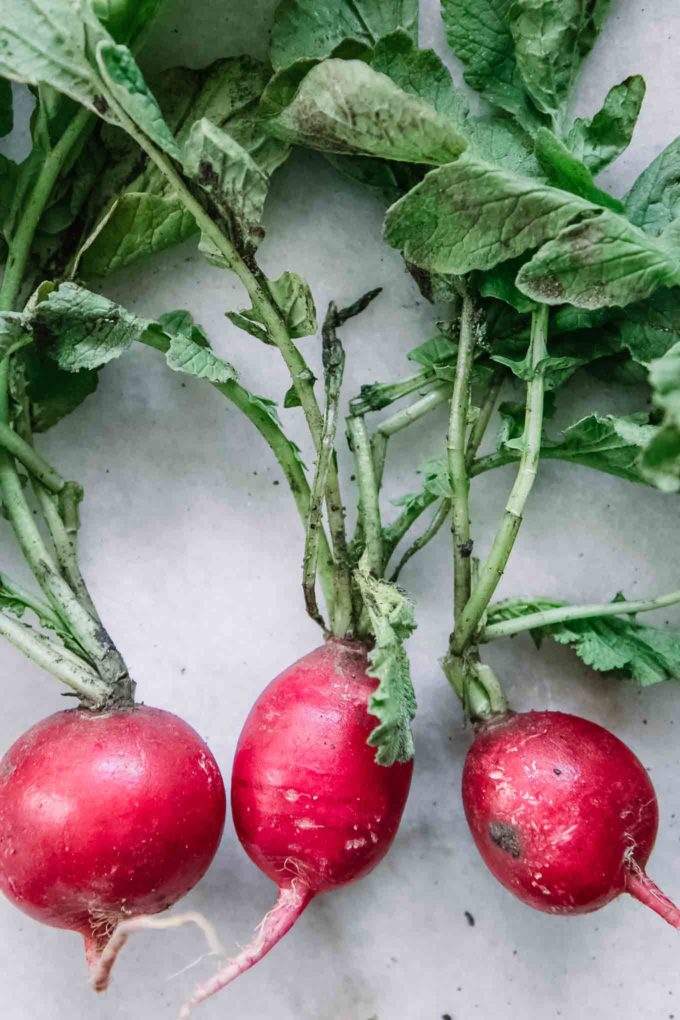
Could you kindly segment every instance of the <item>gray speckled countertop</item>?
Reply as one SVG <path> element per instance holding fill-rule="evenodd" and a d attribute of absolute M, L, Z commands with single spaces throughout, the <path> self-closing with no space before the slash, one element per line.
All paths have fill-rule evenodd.
<path fill-rule="evenodd" d="M 420 707 L 415 726 L 417 761 L 412 795 L 393 851 L 373 876 L 342 892 L 320 898 L 268 960 L 198 1014 L 206 1020 L 436 1020 L 547 1019 L 663 1020 L 680 1015 L 680 943 L 671 928 L 627 898 L 592 916 L 566 920 L 530 912 L 491 879 L 475 852 L 462 815 L 457 789 L 468 738 L 437 663 L 448 633 L 449 541 L 444 532 L 402 575 L 418 605 L 419 630 L 409 645 Z M 303 611 L 299 583 L 301 533 L 291 500 L 268 451 L 245 420 L 201 384 L 167 371 L 154 351 L 139 349 L 107 367 L 96 394 L 40 443 L 62 472 L 85 483 L 81 556 L 96 602 L 139 682 L 143 700 L 179 711 L 209 740 L 227 776 L 238 732 L 253 699 L 272 676 L 319 641 Z M 346 303 L 371 286 L 384 286 L 383 297 L 346 329 L 347 395 L 361 383 L 401 373 L 405 351 L 429 335 L 433 314 L 380 236 L 381 206 L 371 196 L 336 176 L 321 158 L 297 154 L 276 179 L 267 209 L 263 264 L 272 273 L 294 268 L 309 280 L 320 309 L 331 297 Z M 677 587 L 680 554 L 677 500 L 578 468 L 544 464 L 500 594 L 556 594 L 578 601 L 658 593 Z M 184 992 L 209 965 L 172 977 L 204 949 L 194 931 L 140 936 L 126 949 L 110 992 L 98 1000 L 90 993 L 78 938 L 34 924 L 0 900 L 2 1014 L 5 1020 L 172 1018 Z M 628 741 L 649 767 L 659 794 L 662 826 L 649 871 L 670 893 L 680 897 L 680 691 L 671 684 L 644 691 L 592 674 L 567 649 L 548 645 L 538 654 L 526 636 L 491 647 L 487 652 L 517 707 L 563 707 L 599 721 Z M 621 195 L 647 162 L 680 132 L 680 10 L 677 0 L 615 0 L 614 12 L 582 76 L 578 110 L 593 113 L 609 86 L 638 71 L 647 78 L 647 97 L 632 147 L 606 176 L 606 184 Z M 143 268 L 135 267 L 107 281 L 106 292 L 144 315 L 188 306 L 256 390 L 280 399 L 288 385 L 273 352 L 241 335 L 222 314 L 243 301 L 235 282 L 202 262 L 192 242 Z M 238 0 L 172 0 L 149 46 L 153 64 L 202 63 L 246 47 L 261 54 L 273 0 L 254 0 L 240 16 Z M 228 945 L 243 942 L 273 901 L 275 889 L 244 855 L 229 823 L 213 870 L 185 903 L 212 916 Z M 2 749 L 42 715 L 62 707 L 58 686 L 6 644 L 0 644 L 4 693 L 0 735 Z M 394 442 L 387 490 L 393 495 L 410 490 L 419 458 L 439 450 L 446 423 L 441 413 Z M 473 506 L 478 551 L 485 551 L 512 478 L 509 467 L 475 482 Z M 592 407 L 594 393 L 601 411 L 637 409 L 640 397 L 580 378 L 560 398 L 565 421 Z M 423 39 L 442 48 L 436 0 L 423 0 Z M 5 524 L 0 532 L 2 568 L 25 577 Z M 318 343 L 303 341 L 312 362 L 318 363 Z M 300 436 L 298 412 L 286 412 Z"/>

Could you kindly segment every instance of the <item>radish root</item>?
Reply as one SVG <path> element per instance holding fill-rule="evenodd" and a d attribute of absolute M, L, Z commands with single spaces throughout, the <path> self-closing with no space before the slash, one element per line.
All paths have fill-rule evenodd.
<path fill-rule="evenodd" d="M 655 912 L 674 928 L 680 929 L 680 910 L 645 873 L 633 859 L 628 864 L 629 870 L 626 883 L 626 891 L 641 903 Z"/>
<path fill-rule="evenodd" d="M 193 924 L 200 928 L 204 934 L 211 953 L 226 960 L 227 955 L 220 941 L 215 928 L 202 914 L 195 912 L 188 912 L 165 918 L 159 918 L 144 915 L 121 921 L 116 927 L 104 948 L 100 952 L 94 939 L 86 939 L 86 954 L 90 970 L 90 982 L 95 992 L 103 992 L 109 987 L 113 967 L 119 954 L 132 934 L 139 931 L 172 929 L 189 924 Z"/>
<path fill-rule="evenodd" d="M 252 942 L 241 951 L 239 955 L 231 959 L 209 980 L 199 985 L 180 1011 L 178 1020 L 188 1020 L 194 1007 L 203 1002 L 221 990 L 267 955 L 286 934 L 295 923 L 312 900 L 314 893 L 307 885 L 298 880 L 293 880 L 291 884 L 280 889 L 276 904 L 258 926 L 256 935 Z"/>

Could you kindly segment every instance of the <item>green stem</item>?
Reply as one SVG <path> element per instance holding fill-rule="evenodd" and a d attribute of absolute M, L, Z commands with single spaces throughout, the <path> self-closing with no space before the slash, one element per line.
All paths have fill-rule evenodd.
<path fill-rule="evenodd" d="M 269 291 L 266 279 L 257 267 L 251 268 L 237 250 L 231 240 L 212 219 L 191 191 L 168 157 L 157 149 L 117 104 L 117 112 L 126 131 L 139 145 L 161 172 L 185 208 L 194 218 L 201 231 L 212 243 L 223 257 L 228 268 L 235 273 L 244 286 L 275 346 L 279 349 L 304 412 L 317 455 L 320 451 L 323 428 L 323 418 L 313 390 L 312 376 L 304 359 L 288 334 L 287 328 L 279 310 Z M 347 553 L 344 514 L 336 463 L 333 457 L 329 468 L 326 498 L 330 528 L 336 564 L 347 564 Z M 108 81 L 106 69 L 100 63 L 100 70 Z"/>
<path fill-rule="evenodd" d="M 64 479 L 59 474 L 47 461 L 6 422 L 0 422 L 0 445 L 5 451 L 23 464 L 32 476 L 40 482 L 46 489 L 55 494 L 60 493 L 66 484 Z"/>
<path fill-rule="evenodd" d="M 298 512 L 304 525 L 308 517 L 310 504 L 310 487 L 296 449 L 278 424 L 264 408 L 251 399 L 251 394 L 233 379 L 225 383 L 210 383 L 213 387 L 234 404 L 251 422 L 271 449 L 283 472 L 295 501 Z M 329 612 L 333 610 L 333 579 L 335 566 L 324 528 L 320 530 L 319 575 Z M 165 335 L 149 329 L 140 339 L 142 343 L 165 354 L 169 349 L 169 341 Z"/>
<path fill-rule="evenodd" d="M 539 628 L 561 623 L 584 619 L 632 614 L 653 611 L 680 603 L 680 591 L 676 591 L 651 599 L 560 606 L 492 624 L 485 627 L 480 637 L 480 641 L 487 642 Z"/>
<path fill-rule="evenodd" d="M 454 655 L 462 653 L 472 638 L 503 573 L 521 525 L 523 512 L 535 479 L 539 462 L 543 419 L 544 381 L 541 365 L 547 354 L 548 306 L 541 306 L 532 313 L 532 332 L 530 346 L 530 358 L 534 373 L 528 384 L 523 446 L 518 474 L 507 503 L 503 520 L 494 540 L 489 556 L 480 570 L 479 580 L 462 614 L 451 645 L 451 651 Z"/>
<path fill-rule="evenodd" d="M 363 416 L 352 416 L 347 419 L 349 435 L 354 456 L 359 494 L 359 508 L 367 558 L 368 570 L 376 576 L 382 576 L 384 564 L 383 557 L 383 536 L 380 511 L 378 488 L 369 436 Z"/>
<path fill-rule="evenodd" d="M 389 561 L 396 548 L 409 530 L 427 509 L 435 503 L 439 497 L 435 494 L 427 490 L 423 490 L 418 496 L 411 501 L 397 518 L 383 530 L 383 549 L 385 564 Z"/>
<path fill-rule="evenodd" d="M 134 687 L 120 656 L 98 621 L 94 620 L 78 600 L 75 594 L 61 574 L 45 544 L 27 502 L 12 458 L 2 449 L 0 453 L 0 489 L 4 507 L 23 555 L 46 597 L 108 686 L 110 702 L 121 705 L 132 704 Z M 0 420 L 8 421 L 8 364 L 6 358 L 0 366 Z"/>
<path fill-rule="evenodd" d="M 567 463 L 579 465 L 630 481 L 634 480 L 629 471 L 623 470 L 617 471 L 615 467 L 606 467 L 600 464 L 591 463 L 587 454 L 582 455 L 563 452 L 559 446 L 542 446 L 541 451 L 541 459 L 548 460 L 557 460 Z M 503 450 L 476 459 L 470 468 L 470 476 L 475 477 L 501 467 L 517 463 L 521 458 L 521 452 L 514 450 Z M 634 479 L 640 482 L 644 482 L 644 478 Z"/>
<path fill-rule="evenodd" d="M 471 468 L 489 424 L 506 375 L 505 370 L 497 369 L 493 373 L 481 403 L 479 416 L 474 423 L 467 442 L 465 458 L 468 475 L 471 476 Z"/>
<path fill-rule="evenodd" d="M 429 526 L 424 533 L 415 540 L 404 553 L 397 565 L 390 579 L 393 583 L 397 581 L 401 572 L 407 563 L 433 539 L 447 520 L 451 510 L 451 501 L 443 498 Z"/>
<path fill-rule="evenodd" d="M 63 622 L 48 603 L 44 601 L 37 595 L 15 582 L 4 573 L 0 573 L 0 587 L 4 593 L 14 597 L 21 603 L 34 612 L 38 617 L 48 620 L 53 627 L 58 630 L 63 628 Z"/>
<path fill-rule="evenodd" d="M 55 641 L 35 631 L 28 625 L 16 620 L 0 609 L 0 635 L 8 640 L 24 654 L 38 665 L 46 670 L 75 691 L 82 700 L 93 707 L 104 707 L 110 699 L 110 689 L 97 673 L 82 660 L 70 653 Z"/>
<path fill-rule="evenodd" d="M 400 431 L 419 420 L 435 408 L 447 401 L 451 390 L 450 384 L 442 383 L 407 407 L 392 415 L 383 421 L 372 435 L 371 442 L 377 483 L 380 489 L 382 482 L 389 438 Z"/>
<path fill-rule="evenodd" d="M 322 530 L 322 514 L 329 469 L 334 456 L 338 410 L 345 360 L 344 351 L 334 329 L 335 306 L 331 303 L 323 330 L 323 355 L 326 401 L 322 439 L 312 486 L 310 504 L 307 518 L 306 535 L 303 562 L 303 591 L 308 612 L 311 618 L 325 628 L 316 597 L 316 583 L 320 535 Z M 347 637 L 352 623 L 351 591 L 348 585 L 349 599 L 345 605 L 337 597 L 342 594 L 336 590 L 335 608 L 339 618 L 332 621 L 332 629 L 335 636 L 341 638 Z"/>
<path fill-rule="evenodd" d="M 452 495 L 451 527 L 453 543 L 454 575 L 454 619 L 456 628 L 470 596 L 471 584 L 471 550 L 469 502 L 469 482 L 466 464 L 466 437 L 470 406 L 470 388 L 476 338 L 474 318 L 475 312 L 471 298 L 466 294 L 462 301 L 456 372 L 452 395 L 447 442 L 448 463 Z"/>
<path fill-rule="evenodd" d="M 41 168 L 29 201 L 24 205 L 16 232 L 9 242 L 9 253 L 0 290 L 0 310 L 7 311 L 14 308 L 22 288 L 29 255 L 34 236 L 45 207 L 64 163 L 83 133 L 94 119 L 88 110 L 82 109 L 76 112 L 57 143 L 47 154 Z"/>
<path fill-rule="evenodd" d="M 394 383 L 376 383 L 362 387 L 359 395 L 350 401 L 350 414 L 359 416 L 379 411 L 418 390 L 438 381 L 434 370 L 427 369 Z"/>

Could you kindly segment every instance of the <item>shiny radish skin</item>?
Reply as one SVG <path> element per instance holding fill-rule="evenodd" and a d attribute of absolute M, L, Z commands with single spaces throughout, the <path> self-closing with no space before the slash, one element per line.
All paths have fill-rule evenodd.
<path fill-rule="evenodd" d="M 117 923 L 126 918 L 163 911 L 184 896 L 204 875 L 218 848 L 225 820 L 226 798 L 221 773 L 207 745 L 187 723 L 169 712 L 140 705 L 130 709 L 99 713 L 82 709 L 59 712 L 38 723 L 17 740 L 0 762 L 0 890 L 21 910 L 46 925 L 76 931 L 84 937 L 88 960 L 93 968 Z"/>
<path fill-rule="evenodd" d="M 192 1007 L 220 990 L 266 955 L 288 931 L 316 894 L 347 885 L 369 873 L 387 853 L 398 829 L 410 787 L 413 766 L 411 762 L 384 767 L 375 762 L 375 750 L 366 744 L 377 720 L 367 712 L 368 700 L 378 682 L 368 675 L 367 649 L 363 644 L 329 640 L 280 674 L 262 693 L 246 720 L 235 754 L 231 790 L 232 812 L 237 834 L 249 857 L 280 887 L 276 907 L 266 916 L 252 944 L 196 991 L 179 1016 L 189 1017 Z"/>
<path fill-rule="evenodd" d="M 658 808 L 655 792 L 646 770 L 630 749 L 608 730 L 583 718 L 559 712 L 543 711 L 507 715 L 481 727 L 465 761 L 462 788 L 466 818 L 478 848 L 488 868 L 501 883 L 527 905 L 552 914 L 577 914 L 598 910 L 623 892 L 629 892 L 679 928 L 680 913 L 643 872 L 658 833 Z"/>

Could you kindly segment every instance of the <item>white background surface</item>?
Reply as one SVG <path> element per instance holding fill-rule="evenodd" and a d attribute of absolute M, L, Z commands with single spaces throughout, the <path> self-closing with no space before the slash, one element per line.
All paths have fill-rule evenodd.
<path fill-rule="evenodd" d="M 415 726 L 417 760 L 412 794 L 395 847 L 377 872 L 356 886 L 319 899 L 271 957 L 197 1014 L 205 1018 L 300 1020 L 487 1020 L 491 1018 L 680 1018 L 680 943 L 672 930 L 627 897 L 588 918 L 556 919 L 527 910 L 491 879 L 475 853 L 463 819 L 457 788 L 469 738 L 438 666 L 449 628 L 449 539 L 445 532 L 402 576 L 418 605 L 419 630 L 409 645 L 420 706 Z M 160 355 L 140 348 L 106 368 L 97 393 L 40 444 L 63 473 L 85 483 L 81 558 L 97 604 L 139 683 L 140 698 L 182 714 L 208 739 L 227 777 L 238 732 L 252 701 L 271 676 L 319 643 L 315 627 L 305 618 L 300 591 L 301 532 L 292 502 L 271 455 L 245 420 L 207 387 L 166 370 Z M 310 280 L 319 310 L 332 298 L 347 303 L 369 287 L 384 285 L 385 293 L 365 315 L 345 329 L 348 396 L 364 382 L 404 375 L 404 352 L 431 334 L 433 317 L 394 253 L 381 245 L 381 204 L 334 174 L 321 158 L 298 154 L 276 179 L 268 206 L 262 263 L 271 274 L 292 268 Z M 677 500 L 581 469 L 547 462 L 542 469 L 500 594 L 551 594 L 578 601 L 660 593 L 677 587 L 679 557 Z M 180 977 L 171 976 L 204 949 L 195 931 L 137 937 L 121 959 L 111 992 L 98 1000 L 89 990 L 78 937 L 36 925 L 0 900 L 0 982 L 4 1020 L 172 1018 L 185 990 L 212 967 L 210 961 Z M 668 892 L 680 898 L 679 692 L 672 683 L 643 692 L 590 672 L 567 650 L 547 644 L 539 655 L 525 636 L 487 650 L 516 708 L 564 707 L 605 724 L 630 743 L 648 765 L 659 794 L 662 826 L 649 871 Z M 582 78 L 578 112 L 594 113 L 609 87 L 635 71 L 647 77 L 648 95 L 631 149 L 604 178 L 621 195 L 648 161 L 680 132 L 680 15 L 677 0 L 618 0 Z M 288 385 L 274 351 L 239 333 L 222 315 L 244 301 L 235 282 L 202 262 L 192 244 L 106 281 L 106 292 L 142 314 L 189 307 L 253 389 L 280 399 Z M 147 65 L 198 64 L 247 48 L 262 55 L 273 2 L 226 0 L 172 0 L 149 46 Z M 228 947 L 244 941 L 274 899 L 275 889 L 245 856 L 229 822 L 212 872 L 184 903 L 214 919 Z M 2 749 L 42 716 L 62 707 L 58 685 L 3 643 L 0 650 L 4 690 L 0 742 Z M 414 489 L 416 463 L 441 448 L 446 423 L 442 413 L 395 441 L 388 470 L 390 495 Z M 641 397 L 580 378 L 560 398 L 565 423 L 588 411 L 637 410 Z M 508 467 L 475 482 L 473 504 L 477 551 L 486 551 L 513 474 Z M 424 0 L 422 40 L 442 50 L 436 0 Z M 25 577 L 5 523 L 0 530 L 1 568 Z M 311 362 L 318 362 L 318 340 L 302 341 Z M 299 410 L 286 413 L 301 436 Z"/>

